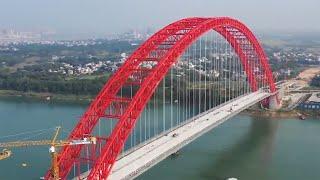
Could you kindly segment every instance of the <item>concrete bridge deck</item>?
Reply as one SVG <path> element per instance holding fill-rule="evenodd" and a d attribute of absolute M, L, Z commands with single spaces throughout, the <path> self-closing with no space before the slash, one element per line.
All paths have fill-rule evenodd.
<path fill-rule="evenodd" d="M 113 180 L 133 179 L 167 157 L 174 153 L 200 136 L 216 127 L 227 120 L 256 103 L 272 95 L 272 94 L 262 91 L 258 91 L 237 98 L 235 99 L 203 113 L 189 120 L 182 125 L 145 143 L 130 151 L 117 160 L 108 179 Z M 81 175 L 81 179 L 87 177 L 88 172 Z"/>

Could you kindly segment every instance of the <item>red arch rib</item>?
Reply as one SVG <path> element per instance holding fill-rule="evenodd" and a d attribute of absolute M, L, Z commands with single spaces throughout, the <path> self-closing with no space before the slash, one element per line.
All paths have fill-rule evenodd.
<path fill-rule="evenodd" d="M 69 137 L 69 139 L 80 138 L 86 134 L 90 134 L 94 128 L 98 120 L 104 115 L 104 111 L 109 107 L 111 103 L 117 101 L 116 95 L 121 87 L 125 86 L 129 78 L 139 66 L 140 63 L 152 60 L 157 62 L 157 63 L 139 85 L 139 89 L 127 106 L 113 130 L 94 165 L 87 179 L 106 179 L 109 174 L 118 155 L 122 149 L 126 140 L 130 134 L 138 118 L 158 85 L 172 65 L 185 50 L 196 40 L 203 34 L 212 29 L 224 36 L 228 42 L 232 45 L 238 55 L 245 70 L 252 90 L 256 91 L 258 87 L 257 81 L 251 67 L 249 54 L 255 53 L 259 58 L 259 62 L 263 68 L 265 79 L 267 79 L 271 92 L 275 92 L 275 86 L 270 68 L 265 54 L 259 43 L 251 31 L 243 24 L 237 20 L 226 17 L 221 17 L 217 18 L 189 18 L 180 20 L 169 25 L 157 32 L 138 48 L 109 80 L 91 104 Z M 79 157 L 82 146 L 69 146 L 62 149 L 59 158 L 60 177 L 65 179 L 77 157 Z M 160 44 L 168 42 L 169 38 L 171 44 L 168 49 L 162 50 Z M 245 48 L 249 43 L 250 49 Z M 46 177 L 50 179 L 49 172 Z"/>

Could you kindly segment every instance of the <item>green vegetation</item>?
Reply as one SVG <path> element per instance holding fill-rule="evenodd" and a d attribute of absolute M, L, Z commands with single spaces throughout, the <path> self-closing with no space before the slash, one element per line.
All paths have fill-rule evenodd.
<path fill-rule="evenodd" d="M 0 91 L 0 96 L 11 95 L 25 95 L 36 96 L 43 93 L 51 94 L 58 94 L 62 96 L 91 97 L 97 94 L 103 86 L 111 73 L 120 66 L 124 58 L 134 50 L 137 46 L 131 44 L 138 44 L 141 42 L 137 42 L 114 40 L 85 40 L 83 41 L 63 41 L 52 44 L 25 44 L 9 45 L 7 50 L 0 50 Z M 304 49 L 288 48 L 273 45 L 272 47 L 265 47 L 268 56 L 277 81 L 296 77 L 299 72 L 309 65 L 313 65 L 316 61 L 306 61 L 305 59 L 314 59 L 314 56 L 309 56 L 310 52 Z M 174 77 L 166 76 L 166 91 L 172 86 L 173 95 L 175 99 L 181 93 L 181 89 L 193 89 L 196 91 L 207 91 L 208 86 L 203 83 L 195 84 L 188 82 L 199 78 L 203 82 L 206 76 L 192 73 L 185 77 L 174 71 Z M 131 89 L 123 88 L 121 93 L 131 95 Z M 319 79 L 313 79 L 312 86 L 319 86 Z M 156 93 L 161 99 L 163 89 L 159 88 Z M 227 73 L 224 78 L 232 78 Z M 196 70 L 202 70 L 197 65 Z M 279 54 L 274 57 L 274 53 Z M 194 96 L 191 92 L 189 96 Z"/>
<path fill-rule="evenodd" d="M 10 45 L 7 50 L 0 50 L 0 90 L 5 90 L 1 95 L 8 94 L 25 95 L 31 92 L 35 94 L 40 93 L 47 93 L 65 95 L 87 96 L 96 95 L 102 87 L 111 73 L 112 68 L 103 67 L 96 71 L 92 72 L 81 72 L 73 73 L 78 67 L 83 69 L 87 68 L 84 64 L 92 63 L 96 63 L 101 61 L 115 62 L 115 64 L 122 58 L 120 53 L 129 53 L 137 46 L 132 46 L 130 42 L 117 40 L 87 40 L 82 42 L 64 41 L 54 44 L 24 44 Z M 65 68 L 66 64 L 73 67 L 72 73 L 68 73 L 68 69 Z"/>
<path fill-rule="evenodd" d="M 32 73 L 28 72 L 18 72 L 14 73 L 0 73 L 0 89 L 7 90 L 12 90 L 24 92 L 42 92 L 62 94 L 87 95 L 92 95 L 97 94 L 102 87 L 109 75 L 87 79 L 87 78 L 82 79 L 78 78 L 73 78 L 69 80 L 61 75 L 50 74 L 42 72 L 36 72 Z"/>

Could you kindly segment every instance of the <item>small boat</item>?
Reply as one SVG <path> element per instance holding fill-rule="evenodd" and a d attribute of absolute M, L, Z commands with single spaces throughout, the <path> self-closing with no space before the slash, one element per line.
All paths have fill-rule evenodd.
<path fill-rule="evenodd" d="M 302 120 L 305 120 L 307 118 L 303 115 L 302 114 L 299 118 Z"/>
<path fill-rule="evenodd" d="M 2 160 L 10 157 L 12 153 L 11 151 L 7 149 L 3 149 L 1 153 L 0 151 L 0 160 Z"/>
<path fill-rule="evenodd" d="M 298 113 L 298 116 L 300 120 L 305 120 L 306 118 L 306 116 L 300 113 Z"/>

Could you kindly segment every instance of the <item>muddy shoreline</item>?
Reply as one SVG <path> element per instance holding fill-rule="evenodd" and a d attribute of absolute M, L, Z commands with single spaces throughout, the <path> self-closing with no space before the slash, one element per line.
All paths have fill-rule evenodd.
<path fill-rule="evenodd" d="M 247 109 L 240 113 L 243 114 L 248 114 L 254 116 L 266 117 L 277 118 L 299 118 L 298 113 L 305 115 L 307 117 L 315 117 L 319 119 L 320 121 L 320 112 L 314 111 L 308 111 L 300 110 L 296 109 L 291 111 L 280 111 L 282 110 L 274 111 L 258 109 Z"/>

